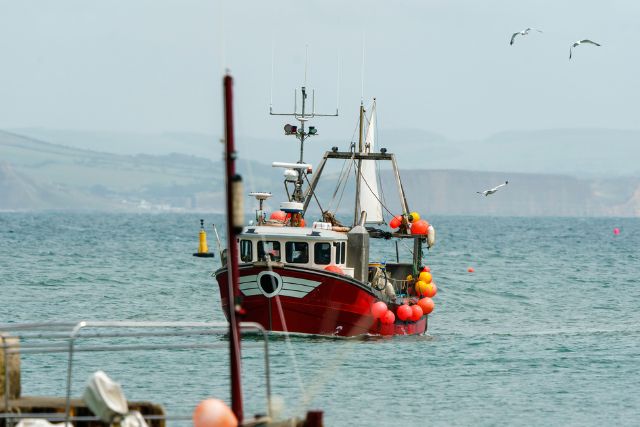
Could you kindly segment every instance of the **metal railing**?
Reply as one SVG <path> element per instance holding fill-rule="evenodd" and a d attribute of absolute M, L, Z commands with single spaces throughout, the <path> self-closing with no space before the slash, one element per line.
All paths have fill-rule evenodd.
<path fill-rule="evenodd" d="M 229 324 L 222 322 L 194 322 L 114 321 L 82 321 L 78 322 L 55 322 L 0 324 L 0 347 L 4 357 L 4 412 L 0 414 L 0 421 L 5 420 L 5 426 L 10 427 L 18 420 L 26 418 L 45 418 L 51 421 L 97 421 L 99 417 L 83 416 L 71 416 L 71 392 L 73 376 L 74 354 L 84 352 L 115 352 L 139 350 L 176 350 L 214 348 L 228 348 L 228 342 L 168 343 L 140 343 L 109 345 L 80 345 L 80 340 L 93 339 L 146 338 L 224 335 L 228 332 Z M 16 354 L 45 354 L 47 353 L 67 353 L 65 404 L 64 416 L 60 413 L 13 413 L 10 404 L 10 356 Z M 244 343 L 243 347 L 264 347 L 264 354 L 267 410 L 267 416 L 271 417 L 271 382 L 270 377 L 268 335 L 262 325 L 252 322 L 240 322 L 242 332 L 251 331 L 259 332 L 265 344 Z M 191 415 L 147 415 L 143 415 L 146 420 L 191 420 Z M 7 338 L 19 338 L 8 342 Z"/>

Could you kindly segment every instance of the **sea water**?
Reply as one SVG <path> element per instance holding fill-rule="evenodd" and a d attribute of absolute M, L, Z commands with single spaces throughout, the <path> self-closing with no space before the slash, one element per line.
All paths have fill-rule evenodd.
<path fill-rule="evenodd" d="M 314 338 L 270 339 L 272 388 L 282 415 L 301 415 L 308 409 L 323 409 L 326 426 L 579 425 L 635 425 L 640 424 L 640 219 L 596 218 L 433 217 L 439 242 L 425 257 L 438 288 L 427 336 L 364 340 L 339 340 Z M 218 288 L 211 274 L 219 265 L 219 259 L 195 258 L 200 217 L 205 218 L 211 251 L 217 251 L 210 223 L 217 223 L 222 233 L 223 217 L 201 214 L 0 213 L 0 323 L 60 320 L 108 320 L 223 321 Z M 115 353 L 79 353 L 75 359 L 72 394 L 80 397 L 89 374 L 99 368 L 119 382 L 129 400 L 149 400 L 163 404 L 170 414 L 188 416 L 200 400 L 212 395 L 230 402 L 228 357 L 226 349 Z M 66 355 L 26 355 L 22 356 L 22 395 L 65 395 Z M 247 415 L 266 412 L 263 354 L 255 337 L 244 340 L 243 363 L 244 410 Z M 371 261 L 395 261 L 395 245 L 388 241 L 375 241 Z M 226 337 L 209 338 L 226 343 Z"/>

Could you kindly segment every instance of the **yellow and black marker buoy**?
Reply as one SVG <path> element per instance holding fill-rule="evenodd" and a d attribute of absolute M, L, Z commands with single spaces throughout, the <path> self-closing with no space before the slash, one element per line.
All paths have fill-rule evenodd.
<path fill-rule="evenodd" d="M 193 256 L 200 257 L 204 257 L 208 258 L 210 257 L 214 257 L 214 253 L 208 252 L 208 247 L 207 242 L 206 233 L 204 229 L 204 221 L 205 220 L 201 219 L 201 229 L 199 233 L 199 243 L 198 252 L 193 254 Z"/>

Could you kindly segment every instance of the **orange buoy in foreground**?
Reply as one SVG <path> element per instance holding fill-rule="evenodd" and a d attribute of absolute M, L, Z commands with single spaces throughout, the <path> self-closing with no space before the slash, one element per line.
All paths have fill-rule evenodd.
<path fill-rule="evenodd" d="M 418 301 L 418 305 L 422 308 L 424 314 L 430 314 L 433 310 L 435 306 L 435 305 L 432 299 L 428 297 L 424 297 Z"/>
<path fill-rule="evenodd" d="M 232 410 L 221 400 L 212 398 L 208 398 L 200 402 L 193 411 L 192 418 L 194 427 L 238 427 L 238 422 L 236 417 Z"/>
<path fill-rule="evenodd" d="M 422 268 L 422 272 L 429 272 L 430 274 L 431 270 L 429 266 L 425 266 Z"/>

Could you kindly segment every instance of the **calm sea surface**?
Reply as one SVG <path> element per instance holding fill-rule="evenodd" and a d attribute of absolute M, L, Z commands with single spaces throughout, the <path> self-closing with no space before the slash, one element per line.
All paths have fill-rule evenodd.
<path fill-rule="evenodd" d="M 438 245 L 427 255 L 438 289 L 435 312 L 430 316 L 429 336 L 360 341 L 302 338 L 271 340 L 273 393 L 278 396 L 286 414 L 302 414 L 306 409 L 323 408 L 327 426 L 576 425 L 640 425 L 640 219 L 617 219 L 430 217 L 438 232 Z M 218 288 L 211 274 L 220 261 L 194 258 L 200 216 L 183 214 L 133 215 L 118 214 L 0 213 L 0 323 L 58 320 L 154 320 L 223 321 Z M 228 357 L 225 349 L 79 354 L 74 372 L 73 393 L 80 396 L 89 374 L 100 367 L 121 384 L 128 398 L 150 400 L 164 404 L 169 413 L 189 415 L 199 400 L 212 395 L 229 401 Z M 23 355 L 23 395 L 64 395 L 66 363 L 64 355 Z M 243 354 L 245 414 L 265 412 L 263 359 L 257 338 L 250 338 Z M 391 260 L 396 256 L 393 245 L 378 241 L 372 259 Z M 204 216 L 207 223 L 222 223 L 221 216 Z M 214 234 L 209 232 L 209 246 L 215 251 Z"/>

